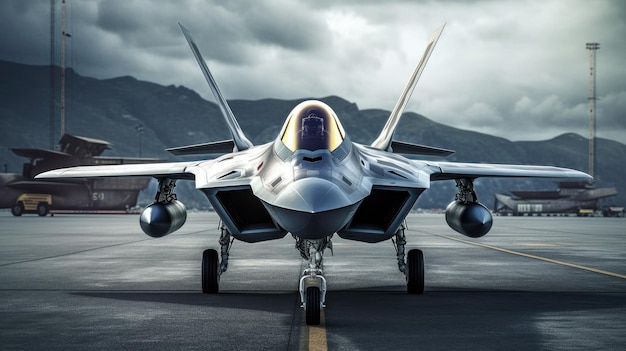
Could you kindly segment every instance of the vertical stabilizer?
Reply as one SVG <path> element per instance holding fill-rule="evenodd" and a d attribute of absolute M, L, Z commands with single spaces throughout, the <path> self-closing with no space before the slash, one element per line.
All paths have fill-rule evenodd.
<path fill-rule="evenodd" d="M 392 138 L 398 123 L 409 99 L 420 76 L 445 26 L 445 24 L 434 32 L 430 39 L 420 60 L 404 90 L 399 98 L 384 127 L 377 139 L 370 145 L 373 147 L 382 150 L 389 151 L 391 148 Z"/>
<path fill-rule="evenodd" d="M 248 149 L 253 146 L 252 142 L 246 137 L 239 125 L 227 102 L 221 93 L 202 56 L 188 29 L 179 23 L 179 25 L 208 83 L 211 89 L 217 103 L 226 121 L 231 133 L 236 151 L 240 151 Z"/>

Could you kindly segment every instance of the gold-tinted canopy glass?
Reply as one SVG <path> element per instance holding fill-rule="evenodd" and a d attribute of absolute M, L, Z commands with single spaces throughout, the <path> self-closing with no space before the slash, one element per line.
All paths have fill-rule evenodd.
<path fill-rule="evenodd" d="M 327 105 L 320 101 L 309 100 L 301 103 L 294 108 L 289 115 L 286 121 L 281 134 L 281 140 L 287 148 L 293 151 L 300 149 L 304 149 L 312 151 L 323 149 L 327 149 L 332 152 L 344 141 L 345 133 L 334 111 Z"/>

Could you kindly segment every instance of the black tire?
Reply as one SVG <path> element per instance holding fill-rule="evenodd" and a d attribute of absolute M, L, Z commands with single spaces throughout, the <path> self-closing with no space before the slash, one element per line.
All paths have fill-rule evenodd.
<path fill-rule="evenodd" d="M 39 203 L 37 207 L 37 214 L 40 216 L 45 217 L 49 212 L 49 206 L 47 203 L 43 202 L 41 203 Z"/>
<path fill-rule="evenodd" d="M 203 293 L 208 294 L 213 294 L 218 293 L 219 289 L 219 277 L 218 273 L 219 265 L 218 254 L 216 250 L 212 249 L 208 249 L 203 252 L 202 263 L 202 289 Z"/>
<path fill-rule="evenodd" d="M 24 207 L 22 202 L 18 202 L 11 207 L 11 211 L 12 215 L 17 216 L 21 216 L 24 212 Z"/>
<path fill-rule="evenodd" d="M 316 287 L 308 287 L 306 291 L 306 325 L 320 325 L 320 289 Z"/>
<path fill-rule="evenodd" d="M 423 294 L 424 290 L 424 257 L 422 251 L 417 249 L 413 249 L 408 252 L 407 259 L 407 292 L 410 294 Z"/>

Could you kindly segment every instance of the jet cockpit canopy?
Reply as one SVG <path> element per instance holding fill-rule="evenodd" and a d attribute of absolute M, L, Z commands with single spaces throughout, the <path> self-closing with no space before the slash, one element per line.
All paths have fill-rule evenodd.
<path fill-rule="evenodd" d="M 345 133 L 334 111 L 327 105 L 321 101 L 309 100 L 301 103 L 294 108 L 289 115 L 286 121 L 280 136 L 281 141 L 287 148 L 293 152 L 303 149 L 313 151 L 322 149 L 326 149 L 332 152 L 340 146 L 345 138 Z"/>

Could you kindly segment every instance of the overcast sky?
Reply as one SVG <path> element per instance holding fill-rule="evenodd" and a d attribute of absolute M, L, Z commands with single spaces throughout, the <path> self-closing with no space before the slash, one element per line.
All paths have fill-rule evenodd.
<path fill-rule="evenodd" d="M 447 25 L 407 108 L 438 122 L 517 140 L 544 140 L 570 131 L 588 137 L 589 55 L 584 43 L 599 42 L 602 46 L 597 52 L 597 136 L 626 142 L 626 0 L 569 0 L 379 1 L 286 0 L 224 1 L 199 0 L 173 1 L 135 0 L 67 0 L 68 55 L 67 64 L 84 76 L 107 78 L 126 75 L 166 85 L 184 85 L 212 100 L 209 90 L 178 26 L 179 21 L 190 29 L 227 99 L 293 98 L 338 95 L 365 108 L 392 109 L 433 31 L 443 23 Z M 0 59 L 29 64 L 49 65 L 50 0 L 1 0 L 0 5 Z M 60 34 L 60 9 L 57 5 L 57 30 Z M 57 53 L 60 57 L 60 38 Z"/>

